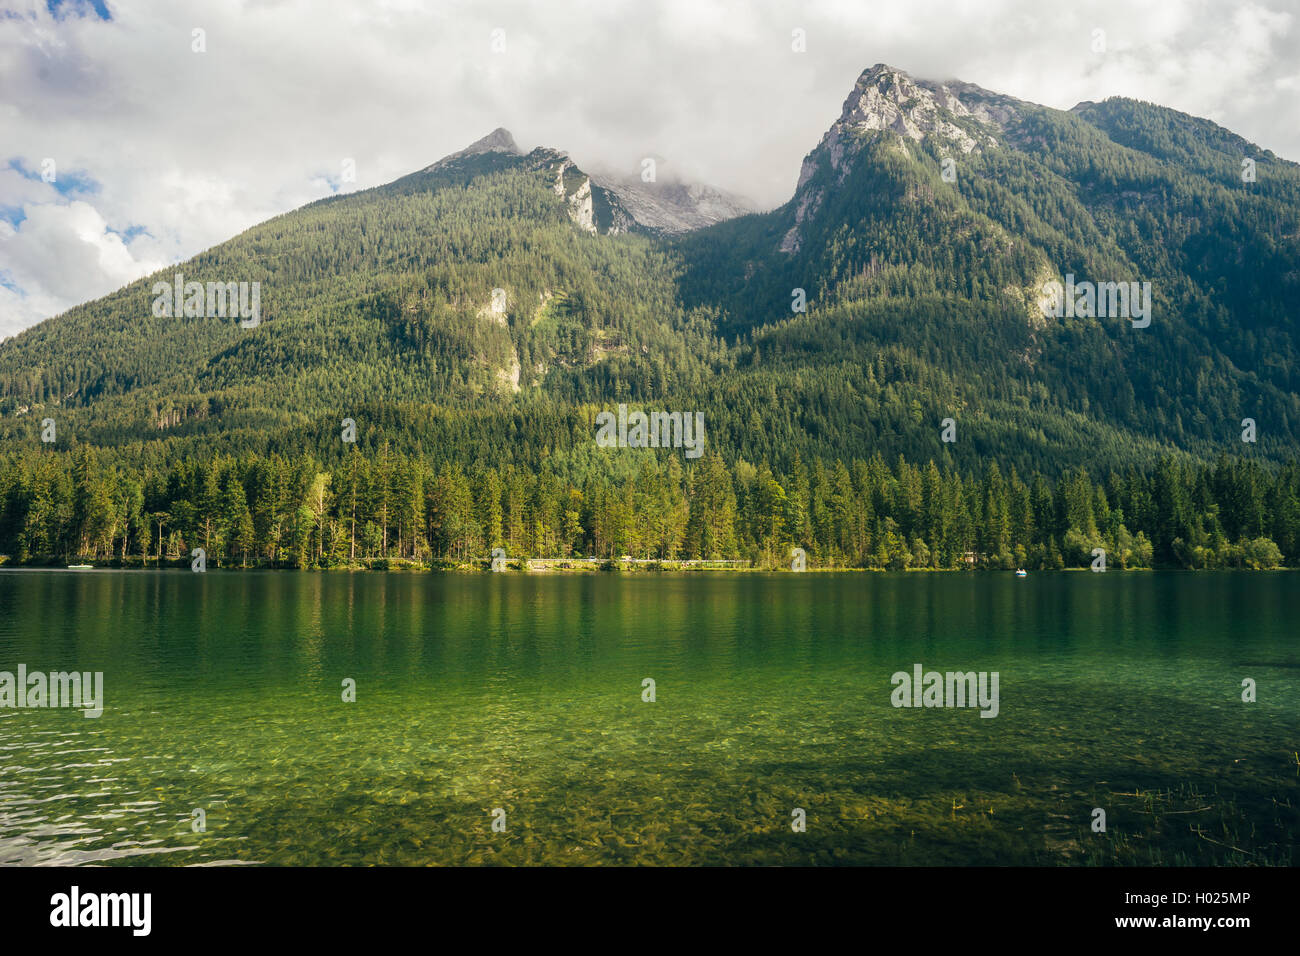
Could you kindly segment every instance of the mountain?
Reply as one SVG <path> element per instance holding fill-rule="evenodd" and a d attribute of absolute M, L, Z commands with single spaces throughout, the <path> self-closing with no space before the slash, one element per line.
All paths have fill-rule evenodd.
<path fill-rule="evenodd" d="M 547 383 L 552 394 L 601 391 L 604 385 L 582 385 L 583 375 L 601 382 L 631 363 L 640 386 L 686 374 L 717 350 L 703 321 L 690 324 L 675 298 L 668 256 L 639 231 L 616 195 L 591 181 L 566 154 L 543 147 L 522 155 L 507 132 L 499 130 L 470 147 L 383 187 L 324 199 L 261 224 L 211 250 L 46 322 L 0 345 L 0 420 L 12 431 L 26 414 L 57 410 L 71 438 L 110 446 L 129 439 L 244 432 L 259 437 L 318 415 L 341 402 L 496 402 L 500 397 Z M 261 321 L 254 330 L 217 318 L 154 315 L 155 284 L 171 284 L 178 273 L 186 281 L 259 283 Z"/>
<path fill-rule="evenodd" d="M 1124 98 L 1058 111 L 957 82 L 935 83 L 879 63 L 859 76 L 836 121 L 805 159 L 791 201 L 769 213 L 742 212 L 745 203 L 717 189 L 588 174 L 565 152 L 541 147 L 524 154 L 504 129 L 391 184 L 312 203 L 0 344 L 0 435 L 28 435 L 37 419 L 57 412 L 69 440 L 112 449 L 127 443 L 201 453 L 211 441 L 288 445 L 362 405 L 415 434 L 437 409 L 472 409 L 486 437 L 529 408 L 566 423 L 565 452 L 580 455 L 591 414 L 621 400 L 704 410 L 713 447 L 725 458 L 788 464 L 794 455 L 852 458 L 872 453 L 970 466 L 991 461 L 1052 474 L 1083 464 L 1126 468 L 1174 453 L 1208 461 L 1226 449 L 1277 462 L 1295 456 L 1300 415 L 1296 296 L 1300 291 L 1300 169 L 1208 122 Z M 229 319 L 154 315 L 155 284 L 172 284 L 178 272 L 186 281 L 259 283 L 260 323 L 251 329 Z M 1150 283 L 1150 326 L 1123 317 L 1045 316 L 1045 283 Z M 536 460 L 554 445 L 527 443 L 500 453 Z M 941 442 L 939 423 L 950 417 L 960 425 L 957 443 Z M 1258 443 L 1242 448 L 1244 418 L 1258 422 Z M 1254 163 L 1254 180 L 1243 180 L 1243 159 Z"/>
<path fill-rule="evenodd" d="M 624 176 L 605 170 L 593 173 L 595 181 L 615 194 L 639 227 L 649 233 L 665 235 L 684 233 L 755 212 L 754 205 L 742 197 L 708 185 L 670 180 L 647 182 L 638 177 Z"/>
<path fill-rule="evenodd" d="M 390 190 L 409 193 L 436 190 L 452 182 L 468 183 L 488 170 L 522 169 L 545 174 L 572 222 L 587 232 L 614 235 L 636 230 L 639 226 L 616 192 L 596 182 L 579 168 L 567 154 L 550 148 L 538 147 L 526 155 L 520 151 L 511 133 L 503 128 L 499 128 L 462 150 L 452 153 L 415 174 L 398 180 L 390 186 Z"/>
<path fill-rule="evenodd" d="M 490 133 L 461 150 L 448 155 L 425 169 L 426 173 L 443 166 L 454 163 L 465 158 L 490 153 L 502 153 L 508 156 L 521 156 L 522 154 L 511 133 L 506 129 L 498 127 Z"/>
<path fill-rule="evenodd" d="M 814 564 L 883 568 L 1088 566 L 1100 546 L 1115 566 L 1270 567 L 1300 560 L 1300 320 L 1300 168 L 1204 120 L 1125 98 L 1058 111 L 954 81 L 935 84 L 880 63 L 860 75 L 835 122 L 807 156 L 790 202 L 761 214 L 720 190 L 586 172 L 566 153 L 543 146 L 524 154 L 504 129 L 386 186 L 324 199 L 267 221 L 195 257 L 0 342 L 0 561 L 184 561 L 201 546 L 211 562 L 324 567 L 467 560 L 502 545 L 511 554 L 745 558 L 785 566 L 795 546 Z M 699 460 L 672 447 L 621 454 L 596 445 L 596 416 L 617 406 L 698 414 L 706 426 Z"/>
<path fill-rule="evenodd" d="M 972 106 L 968 106 L 947 86 L 913 78 L 881 63 L 862 74 L 845 102 L 840 117 L 803 162 L 794 199 L 794 222 L 781 240 L 780 250 L 791 255 L 800 251 L 828 196 L 841 190 L 857 164 L 857 156 L 867 145 L 880 141 L 877 132 L 893 133 L 883 141 L 896 146 L 894 141 L 928 143 L 955 156 L 966 156 L 977 150 L 996 149 L 1003 122 L 1013 116 L 1014 102 L 1001 97 L 996 114 L 990 111 L 985 92 L 969 85 L 958 85 Z"/>
<path fill-rule="evenodd" d="M 853 446 L 852 432 L 910 455 L 920 436 L 895 446 L 888 437 L 908 430 L 908 406 L 926 429 L 950 414 L 973 426 L 982 455 L 1034 465 L 1145 460 L 1174 448 L 1206 457 L 1238 448 L 1244 417 L 1267 423 L 1270 434 L 1246 451 L 1284 458 L 1295 455 L 1300 418 L 1296 306 L 1300 273 L 1300 169 L 1209 123 L 1149 104 L 1119 98 L 1060 112 L 967 85 L 919 81 L 882 63 L 862 73 L 836 122 L 806 159 L 791 202 L 769 214 L 738 219 L 681 239 L 683 303 L 719 310 L 719 329 L 738 342 L 740 367 L 758 364 L 790 388 L 790 404 L 817 401 L 805 387 L 815 368 L 846 383 L 832 401 L 866 406 L 859 427 L 837 428 L 837 445 Z M 1124 318 L 1047 317 L 1041 309 L 1045 283 L 1150 282 L 1151 324 L 1143 328 Z M 803 289 L 810 304 L 807 314 L 790 313 L 794 289 Z M 1012 451 L 1041 443 L 1042 457 Z M 1243 160 L 1253 162 L 1254 181 L 1243 180 Z M 872 405 L 887 390 L 885 409 Z"/>
<path fill-rule="evenodd" d="M 583 230 L 608 235 L 636 232 L 655 236 L 686 232 L 756 211 L 751 203 L 739 196 L 705 184 L 673 180 L 648 182 L 602 168 L 589 176 L 566 153 L 541 146 L 525 156 L 508 130 L 500 127 L 464 149 L 450 154 L 415 175 L 399 181 L 419 188 L 429 182 L 422 174 L 452 175 L 459 168 L 474 174 L 485 167 L 466 160 L 495 153 L 506 165 L 515 159 L 524 166 L 553 174 L 556 196 L 564 200 L 571 220 Z"/>

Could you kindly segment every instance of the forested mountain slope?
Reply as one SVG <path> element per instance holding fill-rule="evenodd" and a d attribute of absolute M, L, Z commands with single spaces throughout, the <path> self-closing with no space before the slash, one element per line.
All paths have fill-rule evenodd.
<path fill-rule="evenodd" d="M 951 562 L 973 552 L 1052 563 L 1067 549 L 1144 530 L 1153 560 L 1205 564 L 1240 541 L 1300 537 L 1294 460 L 1300 447 L 1300 169 L 1206 121 L 1122 98 L 1060 112 L 960 83 L 934 84 L 878 64 L 861 75 L 837 120 L 805 161 L 794 196 L 784 207 L 679 233 L 683 225 L 739 209 L 716 190 L 636 190 L 586 173 L 566 154 L 542 147 L 523 154 L 504 130 L 389 185 L 319 201 L 261 224 L 187 261 L 0 342 L 0 554 L 67 553 L 181 548 L 199 533 L 263 559 L 338 560 L 338 523 L 348 519 L 346 558 L 478 553 L 498 540 L 523 549 L 775 554 L 794 542 L 848 563 Z M 708 456 L 694 463 L 673 449 L 620 455 L 594 445 L 594 416 L 618 404 L 703 413 Z M 186 282 L 259 284 L 259 320 L 157 313 L 155 287 L 180 275 Z M 1150 283 L 1150 318 L 1044 314 L 1046 282 Z M 650 511 L 660 530 L 627 543 L 628 523 Z M 356 444 L 339 441 L 344 418 L 357 423 Z M 40 441 L 44 420 L 57 422 L 57 442 Z M 316 529 L 311 548 L 298 536 L 302 522 Z M 146 514 L 168 515 L 149 533 Z M 1258 441 L 1241 441 L 1247 417 Z"/>
<path fill-rule="evenodd" d="M 741 218 L 683 239 L 686 302 L 722 309 L 722 330 L 746 335 L 741 354 L 774 373 L 831 367 L 852 380 L 884 353 L 913 368 L 890 376 L 900 396 L 877 440 L 899 433 L 897 419 L 915 400 L 927 429 L 939 414 L 978 416 L 986 454 L 1002 458 L 1043 431 L 1048 443 L 1028 450 L 1036 467 L 1070 462 L 1069 446 L 1086 445 L 1107 460 L 1139 460 L 1157 444 L 1210 455 L 1240 436 L 1242 417 L 1260 422 L 1259 450 L 1284 458 L 1294 453 L 1300 420 L 1300 342 L 1300 170 L 1204 121 L 1135 101 L 1114 100 L 1065 113 L 991 94 L 970 85 L 921 83 L 883 65 L 864 73 L 835 125 L 807 159 L 792 202 L 766 216 Z M 1150 282 L 1151 324 L 1141 329 L 1125 318 L 1044 318 L 1038 302 L 1045 281 Z M 791 294 L 804 288 L 811 307 L 806 315 L 790 316 Z M 1254 182 L 1243 181 L 1243 159 L 1254 162 Z M 855 382 L 840 397 L 871 388 Z"/>

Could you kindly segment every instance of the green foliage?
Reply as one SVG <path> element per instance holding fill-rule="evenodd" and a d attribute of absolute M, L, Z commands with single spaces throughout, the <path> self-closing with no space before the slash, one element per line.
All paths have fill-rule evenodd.
<path fill-rule="evenodd" d="M 312 456 L 247 455 L 144 465 L 85 448 L 72 452 L 35 451 L 0 458 L 0 552 L 21 563 L 62 562 L 77 558 L 140 564 L 186 561 L 192 548 L 203 547 L 214 566 L 324 567 L 485 560 L 495 546 L 514 556 L 673 559 L 748 559 L 763 567 L 788 566 L 793 547 L 805 548 L 811 566 L 906 568 L 1088 567 L 1097 546 L 1106 550 L 1110 567 L 1274 568 L 1300 553 L 1300 465 L 1271 472 L 1240 458 L 1192 468 L 1163 459 L 1152 473 L 1112 473 L 1100 482 L 1080 468 L 1051 485 L 1038 473 L 1026 484 L 1013 468 L 1004 478 L 996 462 L 979 474 L 941 470 L 932 459 L 921 469 L 900 458 L 891 469 L 878 454 L 867 460 L 797 462 L 789 474 L 740 460 L 731 468 L 715 454 L 683 467 L 676 451 L 606 450 L 582 463 L 558 460 L 539 469 L 444 463 L 393 451 L 386 442 L 374 451 L 351 450 L 328 465 Z"/>
<path fill-rule="evenodd" d="M 1208 123 L 1135 101 L 1113 100 L 1065 113 L 1018 103 L 998 144 L 963 157 L 956 184 L 940 178 L 941 149 L 883 133 L 865 134 L 844 176 L 822 163 L 804 186 L 823 195 L 793 254 L 779 248 L 795 221 L 796 204 L 673 238 L 588 233 L 570 221 L 550 153 L 470 155 L 374 190 L 323 200 L 260 225 L 186 262 L 0 343 L 0 550 L 16 560 L 179 560 L 203 546 L 218 566 L 464 561 L 503 545 L 511 555 L 741 558 L 783 567 L 797 545 L 817 564 L 899 568 L 1086 567 L 1101 546 L 1111 567 L 1275 567 L 1300 553 L 1296 466 L 1300 387 L 1296 300 L 1300 300 L 1300 170 Z M 609 453 L 594 446 L 594 414 L 617 404 L 703 412 L 708 455 Z M 1151 281 L 1157 310 L 1148 330 L 1122 319 L 1043 319 L 1031 302 L 1042 281 L 1068 273 L 1083 279 Z M 234 319 L 154 317 L 151 286 L 178 271 L 189 280 L 260 282 L 262 324 L 243 330 Z M 59 422 L 55 448 L 39 443 L 41 418 Z M 1242 444 L 1240 421 L 1257 420 L 1259 444 Z M 791 314 L 792 289 L 807 291 L 809 312 Z M 358 444 L 339 441 L 343 418 L 356 420 Z M 942 419 L 956 420 L 958 441 L 940 441 Z M 1241 159 L 1256 161 L 1257 182 L 1242 182 Z M 560 184 L 572 193 L 581 175 L 569 166 Z M 494 288 L 506 290 L 505 312 L 491 309 Z"/>

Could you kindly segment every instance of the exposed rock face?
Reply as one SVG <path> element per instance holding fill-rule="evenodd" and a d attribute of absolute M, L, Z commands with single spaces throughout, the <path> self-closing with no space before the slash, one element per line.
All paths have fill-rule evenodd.
<path fill-rule="evenodd" d="M 552 149 L 539 147 L 527 156 L 532 168 L 546 171 L 554 176 L 553 188 L 558 198 L 564 202 L 570 219 L 580 228 L 588 232 L 609 235 L 630 232 L 635 226 L 635 221 L 615 194 L 594 182 L 567 154 Z"/>
<path fill-rule="evenodd" d="M 567 155 L 557 151 L 540 147 L 528 156 L 533 168 L 549 170 L 555 176 L 553 188 L 558 198 L 565 202 L 570 219 L 587 232 L 597 232 L 594 215 L 590 180 Z"/>
<path fill-rule="evenodd" d="M 430 172 L 480 154 L 495 153 L 520 157 L 529 167 L 554 176 L 553 187 L 571 220 L 584 231 L 608 235 L 639 231 L 657 233 L 681 233 L 755 211 L 747 200 L 713 187 L 678 182 L 644 183 L 638 179 L 605 173 L 589 177 L 565 152 L 541 146 L 524 156 L 508 130 L 499 128 L 464 149 L 448 155 L 424 170 Z"/>
<path fill-rule="evenodd" d="M 594 233 L 599 231 L 595 221 L 591 182 L 589 178 L 584 178 L 578 188 L 570 195 L 565 196 L 570 218 L 581 228 Z M 565 195 L 561 182 L 560 189 L 561 196 Z"/>
<path fill-rule="evenodd" d="M 638 226 L 649 231 L 670 234 L 690 231 L 756 211 L 755 207 L 746 199 L 710 186 L 672 181 L 645 183 L 638 177 L 623 177 L 601 170 L 593 176 L 595 181 L 615 194 Z"/>
<path fill-rule="evenodd" d="M 935 136 L 948 140 L 963 153 L 970 153 L 977 145 L 976 139 L 949 117 L 966 117 L 972 114 L 948 87 L 929 83 L 920 84 L 903 72 L 879 64 L 861 75 L 845 103 L 841 117 L 826 136 L 838 139 L 835 134 L 876 130 L 889 130 L 916 141 Z M 989 136 L 988 145 L 997 145 Z"/>
<path fill-rule="evenodd" d="M 801 226 L 815 215 L 820 207 L 825 195 L 824 190 L 813 189 L 803 191 L 796 208 L 795 223 L 783 238 L 780 247 L 780 251 L 791 254 L 798 252 L 802 243 L 802 237 Z M 801 187 L 795 192 L 798 196 L 805 178 L 801 173 Z"/>
<path fill-rule="evenodd" d="M 512 349 L 510 368 L 501 368 L 496 370 L 497 384 L 503 389 L 516 394 L 521 391 L 520 381 L 521 367 L 518 356 L 517 350 Z"/>
<path fill-rule="evenodd" d="M 504 327 L 508 326 L 507 313 L 507 297 L 504 290 L 494 290 L 492 297 L 487 304 L 480 308 L 476 313 L 477 317 L 490 320 Z"/>
<path fill-rule="evenodd" d="M 880 63 L 862 73 L 844 104 L 840 118 L 832 125 L 816 148 L 804 159 L 795 195 L 795 223 L 783 238 L 780 250 L 793 255 L 802 246 L 802 226 L 817 213 L 825 197 L 825 188 L 842 184 L 850 172 L 855 155 L 870 137 L 890 133 L 915 142 L 936 138 L 960 154 L 997 147 L 1004 126 L 1014 118 L 1016 101 L 965 83 L 941 84 L 912 78 L 907 73 Z M 816 173 L 828 169 L 833 175 L 810 186 Z"/>
<path fill-rule="evenodd" d="M 491 152 L 499 152 L 517 156 L 522 155 L 510 132 L 502 128 L 497 128 L 490 133 L 463 149 L 444 157 L 425 169 L 425 172 L 466 157 Z"/>

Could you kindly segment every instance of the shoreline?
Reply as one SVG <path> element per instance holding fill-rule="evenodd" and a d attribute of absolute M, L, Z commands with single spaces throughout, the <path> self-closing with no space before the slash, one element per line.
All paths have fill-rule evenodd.
<path fill-rule="evenodd" d="M 308 567 L 262 563 L 255 565 L 208 566 L 207 570 L 228 573 L 253 572 L 318 573 L 475 574 L 505 573 L 535 575 L 647 574 L 678 573 L 729 573 L 824 574 L 828 573 L 953 574 L 969 573 L 1014 575 L 1016 569 L 971 566 L 955 568 L 886 568 L 843 566 L 808 567 L 796 572 L 789 567 L 736 562 L 676 560 L 664 561 L 641 559 L 636 561 L 598 560 L 526 559 L 508 561 L 505 567 L 494 572 L 489 559 L 467 562 L 416 562 L 394 559 L 377 559 L 372 562 Z M 0 570 L 92 572 L 97 571 L 193 571 L 187 559 L 168 560 L 164 563 L 115 560 L 107 563 L 76 566 L 59 562 L 13 562 L 0 558 Z M 1264 569 L 1244 567 L 1192 568 L 1171 565 L 1155 567 L 1107 568 L 1105 572 L 1133 573 L 1174 571 L 1197 572 L 1239 571 L 1257 573 L 1296 571 L 1300 568 L 1286 566 Z M 1090 573 L 1093 569 L 1083 566 L 1057 569 L 1027 569 L 1028 575 L 1049 574 Z"/>

